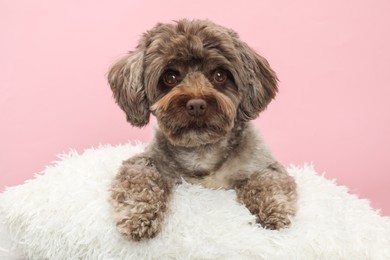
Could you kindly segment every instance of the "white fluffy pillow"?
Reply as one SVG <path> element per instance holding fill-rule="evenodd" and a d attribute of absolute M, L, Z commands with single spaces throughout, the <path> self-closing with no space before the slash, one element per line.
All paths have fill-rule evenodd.
<path fill-rule="evenodd" d="M 341 187 L 316 174 L 310 165 L 302 168 L 290 167 L 289 172 L 298 182 L 299 202 L 298 214 L 293 218 L 291 227 L 280 231 L 266 230 L 254 224 L 255 219 L 245 207 L 236 202 L 234 190 L 209 190 L 195 185 L 183 184 L 176 188 L 170 207 L 170 212 L 163 226 L 162 232 L 154 239 L 142 242 L 130 242 L 123 239 L 116 231 L 108 201 L 110 183 L 122 161 L 143 150 L 142 146 L 125 145 L 114 147 L 108 146 L 88 150 L 82 155 L 73 152 L 68 155 L 63 155 L 55 165 L 49 167 L 40 175 L 22 185 L 10 188 L 0 195 L 0 256 L 11 256 L 14 252 L 29 259 L 283 259 L 390 259 L 390 218 L 382 217 L 371 209 L 368 202 L 348 193 L 346 187 Z"/>

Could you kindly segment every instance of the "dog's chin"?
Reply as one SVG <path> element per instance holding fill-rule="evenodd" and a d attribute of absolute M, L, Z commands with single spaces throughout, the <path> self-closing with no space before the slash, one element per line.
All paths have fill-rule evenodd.
<path fill-rule="evenodd" d="M 185 128 L 177 129 L 173 130 L 163 126 L 160 123 L 160 128 L 164 134 L 171 144 L 175 146 L 188 147 L 188 148 L 192 147 L 196 147 L 213 144 L 218 142 L 225 138 L 232 129 L 231 125 L 222 128 L 216 127 L 208 127 L 193 129 L 195 128 Z"/>

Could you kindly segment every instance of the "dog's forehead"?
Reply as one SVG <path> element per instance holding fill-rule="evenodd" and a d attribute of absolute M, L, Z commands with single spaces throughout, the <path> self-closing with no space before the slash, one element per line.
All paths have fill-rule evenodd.
<path fill-rule="evenodd" d="M 231 60 L 237 57 L 234 41 L 235 33 L 227 28 L 219 26 L 211 22 L 199 20 L 191 21 L 184 20 L 176 23 L 178 24 L 160 24 L 146 34 L 144 40 L 146 59 L 156 59 L 156 56 L 164 57 L 164 61 L 180 60 L 184 61 L 203 60 L 219 56 L 223 56 Z"/>

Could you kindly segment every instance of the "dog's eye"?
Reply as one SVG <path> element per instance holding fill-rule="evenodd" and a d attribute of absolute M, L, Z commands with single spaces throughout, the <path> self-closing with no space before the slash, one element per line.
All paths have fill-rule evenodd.
<path fill-rule="evenodd" d="M 213 81 L 216 83 L 220 84 L 224 83 L 227 79 L 227 75 L 226 71 L 225 71 L 221 69 L 218 69 L 214 72 L 213 77 Z"/>
<path fill-rule="evenodd" d="M 163 75 L 162 79 L 165 86 L 169 87 L 173 87 L 177 85 L 179 82 L 179 77 L 177 73 L 173 71 L 166 71 Z"/>

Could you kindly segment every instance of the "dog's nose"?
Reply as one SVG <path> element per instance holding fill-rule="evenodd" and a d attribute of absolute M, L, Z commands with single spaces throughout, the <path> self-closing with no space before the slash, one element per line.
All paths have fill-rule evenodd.
<path fill-rule="evenodd" d="M 190 99 L 186 104 L 186 108 L 188 112 L 191 116 L 200 116 L 204 114 L 207 108 L 207 104 L 205 100 L 201 99 Z"/>

